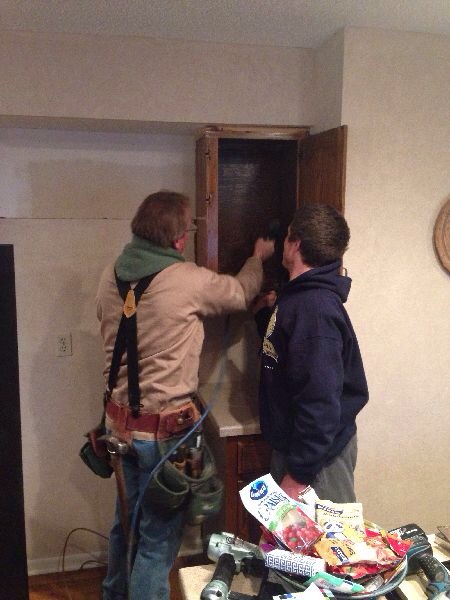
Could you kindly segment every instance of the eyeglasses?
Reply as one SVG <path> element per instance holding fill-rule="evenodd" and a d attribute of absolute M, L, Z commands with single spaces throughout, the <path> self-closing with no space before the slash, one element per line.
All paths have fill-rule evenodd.
<path fill-rule="evenodd" d="M 192 218 L 190 224 L 186 230 L 186 231 L 191 232 L 195 232 L 197 231 L 197 227 L 195 223 L 196 219 L 194 218 Z"/>

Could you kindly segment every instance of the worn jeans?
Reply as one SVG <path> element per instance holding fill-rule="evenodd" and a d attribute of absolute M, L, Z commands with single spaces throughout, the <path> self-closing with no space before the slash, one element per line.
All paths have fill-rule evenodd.
<path fill-rule="evenodd" d="M 343 449 L 340 454 L 336 457 L 328 464 L 323 467 L 311 484 L 319 498 L 324 500 L 327 499 L 337 503 L 344 503 L 355 502 L 356 498 L 354 488 L 354 473 L 357 457 L 357 435 L 355 434 Z M 286 473 L 286 460 L 284 455 L 274 449 L 272 455 L 270 471 L 276 482 L 280 483 L 283 477 Z"/>
<path fill-rule="evenodd" d="M 130 578 L 130 593 L 128 597 L 127 546 L 120 522 L 120 505 L 117 501 L 115 516 L 109 539 L 108 571 L 103 583 L 103 600 L 169 600 L 169 590 L 168 575 L 180 548 L 185 514 L 183 510 L 175 511 L 171 516 L 164 516 L 155 512 L 144 500 L 141 505 L 140 516 L 136 527 L 137 547 Z M 149 475 L 161 458 L 161 452 L 166 453 L 168 442 L 162 446 L 158 442 L 134 440 L 132 444 L 132 452 L 123 456 L 123 466 L 128 499 L 130 519 L 142 488 L 147 482 Z"/>

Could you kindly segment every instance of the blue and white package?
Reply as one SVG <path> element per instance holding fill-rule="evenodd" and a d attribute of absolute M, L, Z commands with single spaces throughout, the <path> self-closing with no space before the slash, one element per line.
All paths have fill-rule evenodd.
<path fill-rule="evenodd" d="M 270 568 L 292 574 L 306 577 L 310 577 L 319 572 L 325 571 L 326 567 L 325 562 L 323 559 L 300 554 L 296 554 L 289 551 L 279 549 L 275 549 L 267 553 L 265 557 L 265 565 Z"/>

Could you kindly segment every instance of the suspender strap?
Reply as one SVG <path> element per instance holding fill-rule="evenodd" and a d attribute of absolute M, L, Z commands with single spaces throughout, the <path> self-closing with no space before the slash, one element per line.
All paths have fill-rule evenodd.
<path fill-rule="evenodd" d="M 129 404 L 133 417 L 139 417 L 140 394 L 138 370 L 137 330 L 136 307 L 143 293 L 150 284 L 153 279 L 158 273 L 155 273 L 140 280 L 137 284 L 134 289 L 131 289 L 130 283 L 120 280 L 115 272 L 116 282 L 120 295 L 124 301 L 124 307 L 115 342 L 108 380 L 107 391 L 107 397 L 110 397 L 112 391 L 116 385 L 122 357 L 125 351 L 127 352 L 127 365 L 128 387 Z"/>

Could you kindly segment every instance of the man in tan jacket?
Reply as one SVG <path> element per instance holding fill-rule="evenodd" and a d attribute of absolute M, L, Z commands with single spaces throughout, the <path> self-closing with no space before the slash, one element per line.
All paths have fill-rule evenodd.
<path fill-rule="evenodd" d="M 105 378 L 108 378 L 115 341 L 124 305 L 115 277 L 134 286 L 138 280 L 155 275 L 141 296 L 136 310 L 139 397 L 139 406 L 132 411 L 129 405 L 128 380 L 126 353 L 122 358 L 115 384 L 106 406 L 106 428 L 129 444 L 130 450 L 123 458 L 123 463 L 130 514 L 132 513 L 149 474 L 161 459 L 161 440 L 166 449 L 188 431 L 199 415 L 191 399 L 197 390 L 199 360 L 204 337 L 203 321 L 205 317 L 245 310 L 260 290 L 263 277 L 262 262 L 273 254 L 273 242 L 259 238 L 255 243 L 253 256 L 248 259 L 236 277 L 221 275 L 186 261 L 183 256 L 191 221 L 188 197 L 177 193 L 162 191 L 147 197 L 140 206 L 131 224 L 133 237 L 113 266 L 109 266 L 102 275 L 97 296 L 97 309 L 106 356 Z M 163 516 L 144 501 L 141 506 L 137 549 L 128 584 L 127 565 L 127 544 L 120 522 L 120 509 L 118 505 L 110 537 L 108 573 L 103 583 L 103 600 L 169 600 L 168 574 L 180 547 L 184 516 L 182 509 Z"/>

